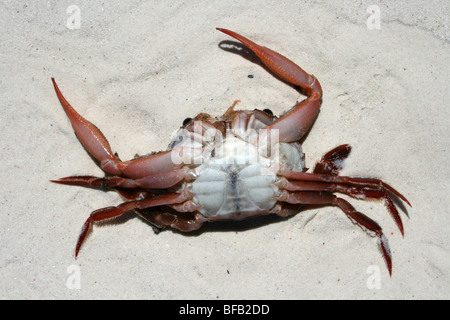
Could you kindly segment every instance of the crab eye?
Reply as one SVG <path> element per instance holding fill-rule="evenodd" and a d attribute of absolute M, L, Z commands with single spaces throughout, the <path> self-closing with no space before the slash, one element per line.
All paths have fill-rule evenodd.
<path fill-rule="evenodd" d="M 268 114 L 268 115 L 273 116 L 273 112 L 269 109 L 265 109 L 262 111 Z"/>
<path fill-rule="evenodd" d="M 192 119 L 193 118 L 187 118 L 182 122 L 182 126 L 186 126 Z"/>

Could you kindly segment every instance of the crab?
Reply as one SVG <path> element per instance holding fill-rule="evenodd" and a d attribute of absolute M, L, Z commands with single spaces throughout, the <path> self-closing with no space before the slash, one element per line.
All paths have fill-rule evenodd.
<path fill-rule="evenodd" d="M 338 175 L 352 148 L 346 144 L 338 146 L 324 155 L 316 164 L 310 173 L 306 167 L 300 140 L 313 124 L 319 112 L 322 98 L 322 88 L 316 77 L 307 73 L 295 63 L 275 51 L 257 44 L 247 38 L 227 29 L 216 29 L 238 40 L 258 57 L 263 66 L 277 78 L 293 87 L 306 96 L 304 100 L 295 104 L 288 112 L 278 117 L 269 110 L 235 110 L 236 102 L 220 117 L 212 117 L 204 112 L 185 120 L 167 150 L 123 161 L 112 150 L 108 141 L 98 128 L 79 114 L 65 99 L 53 78 L 52 80 L 56 94 L 80 142 L 105 173 L 105 177 L 83 176 L 72 176 L 50 181 L 61 184 L 90 187 L 118 191 L 126 202 L 93 211 L 82 227 L 75 249 L 75 259 L 93 223 L 121 216 L 128 211 L 134 211 L 153 226 L 159 229 L 169 227 L 185 232 L 197 230 L 206 222 L 222 220 L 239 220 L 261 215 L 273 214 L 283 217 L 295 215 L 302 209 L 312 206 L 335 206 L 341 209 L 350 220 L 372 236 L 376 238 L 390 274 L 392 276 L 392 258 L 388 242 L 380 226 L 370 218 L 357 210 L 346 200 L 336 195 L 340 193 L 358 199 L 382 199 L 404 236 L 403 223 L 393 201 L 410 203 L 404 196 L 382 180 Z"/>

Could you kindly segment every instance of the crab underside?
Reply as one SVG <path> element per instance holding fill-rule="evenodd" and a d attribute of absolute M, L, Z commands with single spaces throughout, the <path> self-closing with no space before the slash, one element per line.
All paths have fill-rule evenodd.
<path fill-rule="evenodd" d="M 88 232 L 94 222 L 116 217 L 133 210 L 157 228 L 169 227 L 183 231 L 197 230 L 204 222 L 222 220 L 238 220 L 258 215 L 273 214 L 285 217 L 298 213 L 301 208 L 318 205 L 339 207 L 351 221 L 358 225 L 369 234 L 377 238 L 390 274 L 392 274 L 392 260 L 389 246 L 380 226 L 374 221 L 358 211 L 346 200 L 335 195 L 339 193 L 359 199 L 382 199 L 404 235 L 403 225 L 393 200 L 397 198 L 411 205 L 404 196 L 383 181 L 377 179 L 340 176 L 339 172 L 351 150 L 350 145 L 341 145 L 325 154 L 310 173 L 305 166 L 303 153 L 299 141 L 311 127 L 318 114 L 322 97 L 322 90 L 318 80 L 285 57 L 227 29 L 217 29 L 240 41 L 260 59 L 262 65 L 281 80 L 296 88 L 308 97 L 279 118 L 267 110 L 256 110 L 250 111 L 234 110 L 236 102 L 219 119 L 201 113 L 193 119 L 187 119 L 167 150 L 123 162 L 112 150 L 107 140 L 97 127 L 77 113 L 64 97 L 53 79 L 54 88 L 80 142 L 106 173 L 106 177 L 72 176 L 51 181 L 62 184 L 93 187 L 117 191 L 127 200 L 122 204 L 93 211 L 83 226 L 75 250 L 76 257 Z"/>

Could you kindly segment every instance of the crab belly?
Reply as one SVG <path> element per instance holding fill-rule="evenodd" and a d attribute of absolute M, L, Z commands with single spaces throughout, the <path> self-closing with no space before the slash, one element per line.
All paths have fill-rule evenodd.
<path fill-rule="evenodd" d="M 271 168 L 271 159 L 260 155 L 257 148 L 252 144 L 235 137 L 227 137 L 220 146 L 215 146 L 213 155 L 205 160 L 195 171 L 197 178 L 191 184 L 190 188 L 195 196 L 194 200 L 200 207 L 199 212 L 209 220 L 242 219 L 255 215 L 268 213 L 271 208 L 275 205 L 278 188 L 275 184 L 276 175 Z"/>

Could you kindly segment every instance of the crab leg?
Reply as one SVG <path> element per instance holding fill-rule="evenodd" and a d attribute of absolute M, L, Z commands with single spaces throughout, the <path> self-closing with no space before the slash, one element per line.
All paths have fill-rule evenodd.
<path fill-rule="evenodd" d="M 267 127 L 267 129 L 274 129 L 279 130 L 279 136 L 280 142 L 293 142 L 299 140 L 310 128 L 318 115 L 321 103 L 322 91 L 319 81 L 314 76 L 307 73 L 296 64 L 287 58 L 276 52 L 266 47 L 261 46 L 246 38 L 230 30 L 219 28 L 216 29 L 238 40 L 248 47 L 274 75 L 291 85 L 298 87 L 309 97 L 305 100 L 296 104 L 290 111 Z"/>
<path fill-rule="evenodd" d="M 372 198 L 377 199 L 383 199 L 390 213 L 394 219 L 403 236 L 404 236 L 404 230 L 401 218 L 389 194 L 390 193 L 401 199 L 411 206 L 408 200 L 400 193 L 389 185 L 378 179 L 360 178 L 354 178 L 329 174 L 314 174 L 302 172 L 295 172 L 288 169 L 281 169 L 281 175 L 288 179 L 280 181 L 283 188 L 294 190 L 299 190 L 341 192 L 358 199 Z"/>
<path fill-rule="evenodd" d="M 383 190 L 374 189 L 369 187 L 361 188 L 340 184 L 324 182 L 302 181 L 291 181 L 282 179 L 280 182 L 281 187 L 288 191 L 306 191 L 333 192 L 339 192 L 350 196 L 359 199 L 371 198 L 372 199 L 383 199 L 385 202 L 388 210 L 394 219 L 403 237 L 404 235 L 404 230 L 401 218 L 392 200 L 387 193 Z"/>
<path fill-rule="evenodd" d="M 305 205 L 301 204 L 293 204 L 285 202 L 278 202 L 270 211 L 270 213 L 275 214 L 282 217 L 287 217 L 298 213 L 300 209 Z"/>
<path fill-rule="evenodd" d="M 331 150 L 323 156 L 321 160 L 317 163 L 312 173 L 319 174 L 324 174 L 337 175 L 343 167 L 344 160 L 348 157 L 351 151 L 351 145 L 345 144 L 337 147 Z"/>
<path fill-rule="evenodd" d="M 117 206 L 112 206 L 99 209 L 92 212 L 89 217 L 84 224 L 80 233 L 76 247 L 75 253 L 75 257 L 77 257 L 80 249 L 93 222 L 95 222 L 117 217 L 129 211 L 136 209 L 142 209 L 159 206 L 172 204 L 181 203 L 188 200 L 188 193 L 182 193 L 180 194 L 176 193 L 171 194 L 156 196 L 150 199 L 125 202 Z"/>
<path fill-rule="evenodd" d="M 345 184 L 349 184 L 355 186 L 360 186 L 361 188 L 368 187 L 388 191 L 407 203 L 411 207 L 410 202 L 400 193 L 392 187 L 386 183 L 381 180 L 377 179 L 365 178 L 356 178 L 344 176 L 340 176 L 327 174 L 319 174 L 303 172 L 297 172 L 284 168 L 279 171 L 279 174 L 289 179 L 305 181 L 326 182 L 338 183 Z"/>
<path fill-rule="evenodd" d="M 382 231 L 382 228 L 374 221 L 365 215 L 355 210 L 353 206 L 347 201 L 341 198 L 339 198 L 328 192 L 313 192 L 304 191 L 300 192 L 284 192 L 280 200 L 295 204 L 297 203 L 313 205 L 333 205 L 339 207 L 347 216 L 350 220 L 358 225 L 371 236 L 377 236 L 379 245 L 381 249 L 389 271 L 390 276 L 392 276 L 392 259 L 390 249 L 386 238 Z"/>
<path fill-rule="evenodd" d="M 402 236 L 404 236 L 404 230 L 402 221 L 398 212 L 392 200 L 385 191 L 367 188 L 360 189 L 340 184 L 333 183 L 319 182 L 289 181 L 285 180 L 284 189 L 291 191 L 317 191 L 340 192 L 356 198 L 383 198 L 389 211 L 396 222 L 401 232 Z M 324 174 L 337 175 L 343 166 L 343 162 L 348 156 L 351 150 L 349 145 L 345 144 L 337 147 L 326 153 L 316 165 L 313 172 L 317 174 Z"/>
<path fill-rule="evenodd" d="M 188 232 L 193 231 L 198 229 L 202 226 L 205 219 L 201 214 L 195 213 L 186 213 L 180 214 L 172 212 L 166 212 L 169 210 L 165 209 L 155 208 L 157 210 L 142 210 L 138 209 L 136 210 L 139 215 L 140 216 L 151 224 L 159 228 L 170 227 L 184 232 Z"/>
<path fill-rule="evenodd" d="M 106 177 L 102 178 L 91 176 L 72 176 L 58 179 L 50 181 L 61 184 L 93 187 L 106 188 L 114 188 L 118 187 L 128 189 L 138 188 L 151 189 L 165 189 L 173 186 L 183 180 L 186 176 L 186 170 L 182 169 L 177 169 L 169 172 L 156 174 L 138 179 L 132 179 L 114 176 L 115 177 Z"/>

